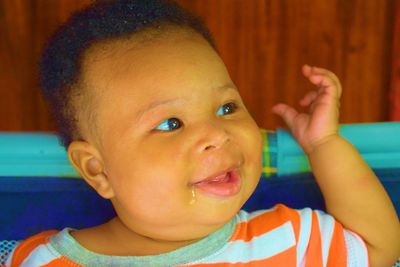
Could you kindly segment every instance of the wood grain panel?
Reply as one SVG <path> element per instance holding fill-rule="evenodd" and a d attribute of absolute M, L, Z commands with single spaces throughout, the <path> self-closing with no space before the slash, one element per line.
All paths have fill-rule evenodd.
<path fill-rule="evenodd" d="M 341 122 L 360 122 L 383 121 L 388 120 L 388 92 L 390 83 L 391 54 L 394 14 L 394 0 L 323 0 L 178 0 L 181 4 L 204 18 L 214 35 L 221 54 L 249 109 L 261 127 L 272 128 L 283 123 L 270 112 L 271 106 L 279 101 L 296 104 L 302 95 L 312 88 L 300 73 L 301 65 L 305 63 L 325 67 L 334 71 L 341 79 L 344 89 Z M 36 62 L 45 40 L 55 28 L 61 22 L 73 11 L 87 4 L 91 0 L 0 0 L 0 130 L 53 130 L 54 126 L 38 89 Z"/>
<path fill-rule="evenodd" d="M 396 0 L 395 7 L 395 11 L 393 33 L 393 37 L 392 58 L 391 81 L 391 90 L 390 95 L 391 99 L 390 116 L 390 120 L 395 121 L 400 121 L 400 2 Z"/>
<path fill-rule="evenodd" d="M 1 97 L 0 114 L 2 114 L 0 122 L 0 129 L 8 128 L 13 129 L 21 129 L 23 124 L 30 124 L 29 120 L 25 114 L 31 114 L 32 103 L 29 103 L 31 90 L 23 90 L 27 88 L 32 88 L 31 73 L 33 69 L 32 62 L 32 55 L 30 47 L 32 36 L 28 26 L 30 22 L 31 17 L 29 13 L 30 8 L 30 4 L 22 0 L 14 1 L 2 1 L 0 8 L 0 34 L 1 38 L 0 47 L 0 79 Z"/>
<path fill-rule="evenodd" d="M 390 55 L 392 15 L 393 1 L 333 0 L 321 1 L 317 0 L 255 1 L 221 0 L 214 4 L 214 0 L 201 0 L 197 1 L 181 0 L 180 2 L 194 12 L 205 18 L 218 44 L 221 54 L 241 92 L 244 99 L 259 124 L 264 127 L 272 128 L 281 122 L 269 112 L 273 104 L 280 101 L 296 105 L 301 96 L 312 88 L 301 75 L 300 70 L 302 64 L 306 63 L 327 68 L 335 72 L 341 80 L 344 88 L 341 119 L 342 123 L 381 121 L 388 120 L 388 105 L 387 94 L 389 89 Z"/>
<path fill-rule="evenodd" d="M 34 130 L 45 131 L 54 129 L 54 125 L 49 115 L 38 85 L 38 69 L 37 64 L 39 56 L 45 41 L 54 30 L 61 23 L 75 10 L 87 4 L 90 1 L 76 0 L 34 0 L 30 1 L 22 0 L 0 0 L 0 96 L 0 130 L 13 131 L 30 131 Z"/>

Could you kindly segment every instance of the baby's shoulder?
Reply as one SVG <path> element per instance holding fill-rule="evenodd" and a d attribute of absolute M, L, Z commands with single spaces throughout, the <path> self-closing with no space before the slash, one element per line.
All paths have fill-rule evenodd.
<path fill-rule="evenodd" d="M 66 263 L 65 259 L 60 260 L 62 256 L 57 254 L 49 245 L 50 239 L 61 232 L 57 230 L 48 230 L 32 236 L 18 243 L 18 244 L 11 252 L 8 256 L 5 266 L 40 266 L 44 265 L 49 266 L 66 266 L 65 263 Z"/>
<path fill-rule="evenodd" d="M 341 225 L 330 215 L 320 210 L 313 210 L 310 208 L 294 209 L 282 204 L 278 204 L 269 209 L 260 210 L 249 212 L 241 210 L 236 216 L 237 226 L 237 231 L 243 231 L 251 233 L 257 233 L 257 235 L 266 234 L 272 232 L 292 233 L 297 241 L 302 238 L 309 238 L 312 232 L 322 232 L 326 231 L 331 232 L 335 228 L 341 228 Z"/>
<path fill-rule="evenodd" d="M 231 239 L 231 242 L 244 240 L 254 248 L 261 247 L 266 251 L 271 251 L 275 253 L 274 255 L 290 255 L 294 258 L 294 262 L 300 262 L 304 259 L 313 259 L 320 263 L 328 263 L 328 254 L 332 262 L 331 266 L 346 266 L 346 261 L 351 261 L 354 255 L 361 255 L 362 260 L 367 259 L 367 253 L 363 241 L 355 234 L 343 228 L 343 226 L 330 215 L 321 210 L 312 210 L 311 208 L 295 209 L 279 204 L 270 209 L 260 210 L 251 212 L 241 211 L 237 215 L 237 225 L 234 234 Z M 365 265 L 353 265 L 356 266 L 367 266 Z M 350 255 L 348 260 L 347 255 Z"/>

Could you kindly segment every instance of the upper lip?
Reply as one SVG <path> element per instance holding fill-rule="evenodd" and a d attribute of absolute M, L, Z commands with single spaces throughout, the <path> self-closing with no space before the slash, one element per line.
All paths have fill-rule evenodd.
<path fill-rule="evenodd" d="M 235 170 L 239 168 L 239 164 L 234 164 L 236 165 L 231 165 L 231 166 L 227 168 L 222 171 L 219 171 L 212 174 L 208 176 L 198 179 L 191 183 L 193 185 L 203 182 L 211 181 L 217 177 L 220 176 L 224 175 Z"/>

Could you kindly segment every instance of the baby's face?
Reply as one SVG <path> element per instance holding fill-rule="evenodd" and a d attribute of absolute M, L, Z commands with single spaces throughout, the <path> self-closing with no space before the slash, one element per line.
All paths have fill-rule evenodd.
<path fill-rule="evenodd" d="M 261 173 L 261 155 L 262 143 L 259 129 L 245 107 L 221 59 L 203 38 L 193 33 L 180 33 L 143 45 L 126 42 L 113 44 L 114 48 L 105 53 L 93 51 L 85 61 L 85 82 L 96 95 L 96 115 L 99 132 L 99 150 L 107 177 L 113 191 L 112 202 L 121 221 L 131 230 L 142 235 L 164 240 L 187 240 L 200 238 L 216 230 L 232 218 L 254 191 Z"/>

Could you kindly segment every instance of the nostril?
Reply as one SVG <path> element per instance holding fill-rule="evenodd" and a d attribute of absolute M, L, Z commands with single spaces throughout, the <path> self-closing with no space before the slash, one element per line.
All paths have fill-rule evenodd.
<path fill-rule="evenodd" d="M 213 149 L 217 149 L 222 147 L 231 140 L 229 138 L 228 139 L 227 137 L 226 139 L 217 143 L 213 144 L 209 144 L 204 147 L 204 151 L 212 150 Z"/>
<path fill-rule="evenodd" d="M 215 146 L 211 145 L 207 146 L 206 146 L 204 150 L 209 150 L 213 148 L 215 148 Z"/>

